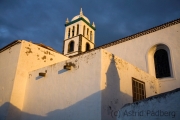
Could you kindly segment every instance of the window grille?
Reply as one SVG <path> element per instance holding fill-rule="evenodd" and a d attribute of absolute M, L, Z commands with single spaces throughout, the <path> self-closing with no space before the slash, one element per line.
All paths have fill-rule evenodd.
<path fill-rule="evenodd" d="M 141 100 L 146 98 L 145 83 L 134 78 L 132 78 L 132 86 L 133 98 L 133 102 Z"/>

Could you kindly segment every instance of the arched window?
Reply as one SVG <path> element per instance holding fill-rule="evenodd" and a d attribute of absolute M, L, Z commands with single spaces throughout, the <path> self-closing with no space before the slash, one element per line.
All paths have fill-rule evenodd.
<path fill-rule="evenodd" d="M 70 38 L 70 29 L 69 27 L 68 34 L 68 38 Z"/>
<path fill-rule="evenodd" d="M 86 51 L 90 50 L 90 46 L 89 43 L 86 43 Z"/>
<path fill-rule="evenodd" d="M 163 49 L 160 49 L 156 51 L 154 55 L 154 60 L 155 68 L 156 78 L 170 77 L 171 75 L 170 71 L 169 60 L 167 51 Z"/>
<path fill-rule="evenodd" d="M 92 42 L 92 31 L 90 31 L 90 39 Z"/>
<path fill-rule="evenodd" d="M 79 33 L 79 24 L 77 24 L 77 36 Z"/>
<path fill-rule="evenodd" d="M 68 52 L 73 52 L 74 50 L 74 41 L 71 41 L 68 46 Z"/>
<path fill-rule="evenodd" d="M 74 31 L 75 29 L 73 25 L 72 34 L 72 38 L 74 35 Z"/>
<path fill-rule="evenodd" d="M 157 44 L 153 46 L 148 50 L 147 56 L 148 68 L 148 73 L 153 76 L 157 78 L 161 78 L 162 80 L 162 78 L 169 79 L 166 77 L 171 77 L 172 79 L 173 75 L 173 67 L 171 63 L 172 63 L 171 60 L 171 54 L 170 50 L 168 46 L 164 44 Z"/>
<path fill-rule="evenodd" d="M 87 28 L 87 37 L 89 40 L 89 28 Z"/>
<path fill-rule="evenodd" d="M 85 26 L 84 24 L 83 31 L 83 36 L 85 36 Z"/>

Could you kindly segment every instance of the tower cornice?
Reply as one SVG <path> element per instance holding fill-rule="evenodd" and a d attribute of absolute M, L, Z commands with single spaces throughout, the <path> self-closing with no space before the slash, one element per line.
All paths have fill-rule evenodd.
<path fill-rule="evenodd" d="M 97 29 L 93 26 L 82 17 L 79 18 L 64 25 L 66 26 L 66 27 L 81 20 L 83 21 L 90 27 L 94 30 L 95 30 Z"/>

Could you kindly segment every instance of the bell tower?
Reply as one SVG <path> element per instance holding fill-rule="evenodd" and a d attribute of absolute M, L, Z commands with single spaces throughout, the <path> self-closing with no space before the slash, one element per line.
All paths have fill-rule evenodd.
<path fill-rule="evenodd" d="M 94 48 L 95 46 L 94 41 L 95 43 L 95 30 L 96 30 L 94 22 L 91 25 L 89 20 L 85 15 L 84 17 L 82 9 L 81 7 L 80 14 L 76 16 L 70 21 L 69 22 L 68 17 L 65 24 L 65 34 L 64 38 L 63 53 L 66 56 L 72 56 L 80 53 L 83 52 L 87 51 Z"/>

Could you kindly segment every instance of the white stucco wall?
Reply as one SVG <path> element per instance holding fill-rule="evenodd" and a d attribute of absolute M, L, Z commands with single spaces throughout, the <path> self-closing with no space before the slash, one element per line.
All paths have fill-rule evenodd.
<path fill-rule="evenodd" d="M 145 100 L 140 101 L 135 103 L 124 106 L 123 108 L 117 111 L 117 120 L 155 120 L 179 120 L 180 116 L 180 104 L 179 100 L 180 96 L 180 89 L 178 89 L 167 93 L 155 96 L 152 97 Z"/>
<path fill-rule="evenodd" d="M 101 50 L 97 50 L 90 53 L 78 56 L 64 62 L 57 63 L 41 69 L 36 70 L 30 73 L 29 72 L 29 77 L 26 88 L 23 111 L 22 116 L 22 120 L 50 120 L 48 119 L 57 120 L 101 120 L 101 94 L 100 90 L 101 70 Z M 72 68 L 72 70 L 64 70 L 64 66 L 67 62 L 71 62 L 75 64 L 75 67 Z M 40 77 L 39 74 L 40 72 L 44 72 L 47 71 L 46 77 Z"/>
<path fill-rule="evenodd" d="M 145 82 L 146 88 L 146 96 L 148 97 L 154 95 L 158 92 L 158 82 L 156 78 L 144 72 L 138 68 L 115 56 L 113 60 L 112 54 L 102 49 L 94 51 L 72 58 L 72 59 L 42 68 L 29 73 L 29 79 L 27 83 L 22 116 L 22 120 L 32 120 L 51 119 L 55 120 L 64 119 L 75 120 L 79 119 L 100 120 L 114 120 L 115 117 L 112 118 L 110 113 L 114 110 L 119 110 L 124 104 L 132 102 L 132 77 L 134 77 Z M 75 64 L 75 67 L 70 70 L 65 70 L 64 66 L 67 62 L 71 62 Z M 46 77 L 40 77 L 38 73 L 47 71 Z M 111 109 L 108 108 L 111 107 Z"/>
<path fill-rule="evenodd" d="M 150 49 L 155 45 L 159 44 L 163 44 L 169 47 L 171 58 L 172 63 L 173 77 L 166 78 L 162 79 L 159 80 L 161 85 L 160 90 L 161 93 L 164 92 L 180 87 L 180 63 L 179 65 L 180 57 L 180 24 L 176 24 L 176 25 L 171 26 L 155 32 L 127 41 L 110 47 L 106 48 L 105 49 L 114 54 L 125 60 L 130 63 L 149 73 L 149 71 L 148 60 L 147 55 Z"/>
<path fill-rule="evenodd" d="M 16 73 L 16 70 L 18 62 L 19 56 L 21 45 L 22 44 L 18 44 L 14 46 L 9 48 L 4 51 L 0 53 L 0 118 L 1 120 L 5 120 L 5 118 L 7 115 L 7 113 L 11 96 L 11 94 L 14 82 L 14 78 Z"/>
<path fill-rule="evenodd" d="M 15 45 L 5 51 L 4 50 L 1 54 L 1 59 L 0 63 L 2 67 L 0 68 L 2 76 L 0 82 L 2 82 L 2 89 L 1 93 L 3 98 L 3 102 L 1 104 L 5 105 L 5 102 L 10 102 L 10 107 L 8 107 L 8 115 L 7 119 L 11 120 L 14 119 L 19 119 L 20 115 L 20 111 L 15 110 L 14 107 L 15 107 L 20 110 L 22 110 L 25 92 L 26 84 L 28 77 L 28 72 L 48 65 L 69 59 L 61 54 L 51 51 L 27 41 L 21 40 L 21 43 Z"/>
<path fill-rule="evenodd" d="M 113 54 L 110 53 L 105 50 L 102 50 L 102 59 L 101 57 L 102 63 L 101 73 L 102 77 L 101 83 L 102 97 L 101 103 L 102 105 L 102 120 L 114 120 L 117 118 L 115 117 L 114 112 L 118 111 L 122 106 L 128 103 L 132 103 L 133 102 L 132 93 L 132 77 L 137 79 L 145 83 L 146 95 L 146 97 L 152 96 L 157 94 L 158 92 L 159 94 L 159 85 L 158 80 L 154 77 L 150 75 L 133 65 L 116 56 L 113 57 Z"/>

